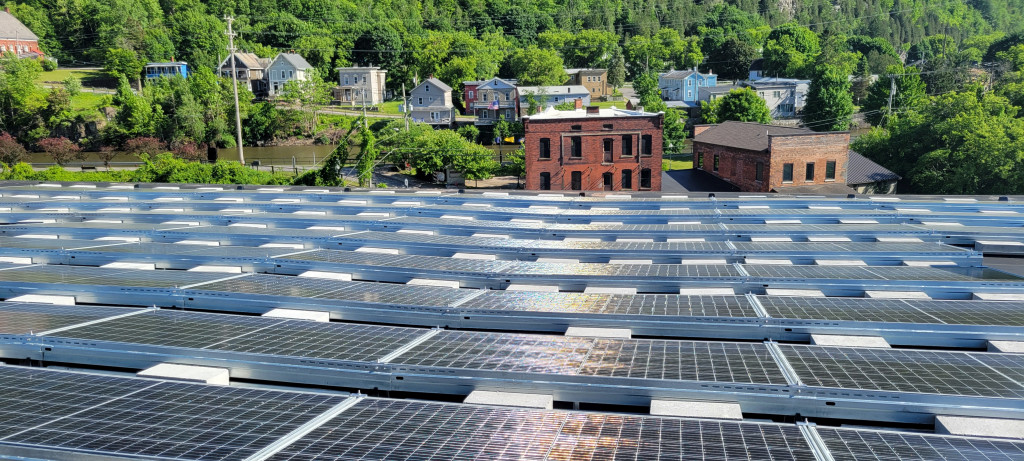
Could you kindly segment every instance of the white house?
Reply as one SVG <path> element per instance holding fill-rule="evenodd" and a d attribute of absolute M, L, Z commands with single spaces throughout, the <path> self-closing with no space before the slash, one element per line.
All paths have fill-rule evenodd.
<path fill-rule="evenodd" d="M 269 91 L 269 96 L 273 97 L 279 94 L 286 82 L 295 80 L 299 81 L 306 80 L 309 76 L 309 71 L 313 68 L 302 56 L 292 53 L 280 53 L 270 65 L 267 71 L 267 75 Z"/>
<path fill-rule="evenodd" d="M 360 67 L 343 67 L 337 68 L 339 86 L 334 89 L 334 100 L 344 105 L 377 105 L 385 101 L 385 82 L 387 71 L 378 67 Z"/>
<path fill-rule="evenodd" d="M 575 108 L 580 108 L 589 106 L 591 102 L 591 93 L 589 89 L 582 85 L 553 85 L 551 86 L 521 86 L 517 88 L 519 99 L 519 106 L 522 116 L 528 115 L 529 105 L 529 98 L 534 98 L 539 105 L 539 110 L 542 111 L 547 108 L 567 102 L 574 103 L 578 100 L 582 103 Z"/>
<path fill-rule="evenodd" d="M 770 111 L 772 118 L 783 118 L 796 117 L 802 110 L 804 106 L 809 87 L 809 80 L 770 77 L 745 82 L 745 86 L 750 87 L 764 100 Z"/>

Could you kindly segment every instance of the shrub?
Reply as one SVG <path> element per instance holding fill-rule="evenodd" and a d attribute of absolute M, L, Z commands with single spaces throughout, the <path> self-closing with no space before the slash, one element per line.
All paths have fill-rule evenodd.
<path fill-rule="evenodd" d="M 124 144 L 124 150 L 128 153 L 138 156 L 142 154 L 157 155 L 167 151 L 161 141 L 154 137 L 138 137 L 127 140 Z"/>
<path fill-rule="evenodd" d="M 75 159 L 81 160 L 85 158 L 85 154 L 81 152 L 81 148 L 65 137 L 44 138 L 38 142 L 39 147 L 48 155 L 51 157 L 56 164 L 62 166 Z"/>
<path fill-rule="evenodd" d="M 205 149 L 191 140 L 177 141 L 172 147 L 172 153 L 177 157 L 189 161 L 201 161 L 205 155 Z"/>
<path fill-rule="evenodd" d="M 49 72 L 57 69 L 57 64 L 54 60 L 42 58 L 40 58 L 40 63 L 43 71 Z"/>
<path fill-rule="evenodd" d="M 22 161 L 26 154 L 26 150 L 16 139 L 8 133 L 0 134 L 0 162 L 9 165 L 14 165 Z"/>

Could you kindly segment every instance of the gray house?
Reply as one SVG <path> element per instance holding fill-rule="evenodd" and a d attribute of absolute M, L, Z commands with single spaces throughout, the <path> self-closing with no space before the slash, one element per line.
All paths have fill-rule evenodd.
<path fill-rule="evenodd" d="M 273 97 L 279 94 L 283 88 L 284 84 L 289 81 L 301 81 L 309 79 L 309 73 L 313 68 L 302 56 L 292 53 L 280 53 L 274 60 L 268 68 L 267 73 L 269 96 Z"/>
<path fill-rule="evenodd" d="M 245 53 L 237 52 L 230 55 L 222 61 L 218 67 L 218 74 L 227 78 L 231 78 L 231 60 L 234 59 L 235 69 L 237 75 L 237 79 L 240 85 L 244 85 L 253 93 L 256 98 L 266 98 L 268 94 L 266 71 L 273 61 L 269 58 L 260 58 L 253 53 Z"/>
<path fill-rule="evenodd" d="M 427 79 L 413 89 L 410 94 L 409 104 L 410 118 L 415 121 L 437 126 L 450 126 L 454 121 L 454 106 L 452 100 L 452 88 L 434 77 Z"/>
<path fill-rule="evenodd" d="M 771 77 L 746 82 L 745 85 L 754 90 L 767 104 L 772 118 L 794 118 L 803 109 L 810 82 L 805 80 Z"/>

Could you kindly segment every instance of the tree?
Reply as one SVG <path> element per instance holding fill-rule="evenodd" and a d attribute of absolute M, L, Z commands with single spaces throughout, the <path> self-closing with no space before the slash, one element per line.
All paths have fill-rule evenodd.
<path fill-rule="evenodd" d="M 633 87 L 639 100 L 639 105 L 647 111 L 656 112 L 665 110 L 666 106 L 661 97 L 661 91 L 658 87 L 658 77 L 656 73 L 652 72 L 641 74 L 633 83 Z"/>
<path fill-rule="evenodd" d="M 360 130 L 360 145 L 359 143 L 360 156 L 356 168 L 360 188 L 371 186 L 373 173 L 379 155 L 379 151 L 376 146 L 376 138 L 371 130 L 364 128 Z"/>
<path fill-rule="evenodd" d="M 708 55 L 709 60 L 707 66 L 717 72 L 718 77 L 737 80 L 747 78 L 749 74 L 749 69 L 752 63 L 759 55 L 757 49 L 751 44 L 736 37 L 729 37 L 715 50 Z"/>
<path fill-rule="evenodd" d="M 309 69 L 305 80 L 291 80 L 285 83 L 279 99 L 284 103 L 297 105 L 304 115 L 307 133 L 314 134 L 318 125 L 319 112 L 331 101 L 331 86 L 323 80 L 315 69 Z"/>
<path fill-rule="evenodd" d="M 567 78 L 561 57 L 555 51 L 540 49 L 536 45 L 516 50 L 510 58 L 509 65 L 511 71 L 516 77 L 520 86 L 543 86 L 558 85 L 564 83 Z"/>
<path fill-rule="evenodd" d="M 527 115 L 532 115 L 536 114 L 540 112 L 544 109 L 541 101 L 538 97 L 536 93 L 537 92 L 529 91 L 523 95 L 527 104 Z"/>
<path fill-rule="evenodd" d="M 464 125 L 457 130 L 458 133 L 465 138 L 468 142 L 476 142 L 480 134 L 480 130 L 474 125 Z"/>
<path fill-rule="evenodd" d="M 3 130 L 15 136 L 24 138 L 24 134 L 28 133 L 36 124 L 36 113 L 43 105 L 34 81 L 42 71 L 37 61 L 29 59 L 20 59 L 12 53 L 4 53 L 0 59 L 0 119 L 0 124 Z"/>
<path fill-rule="evenodd" d="M 608 72 L 608 83 L 615 89 L 621 88 L 625 82 L 626 71 L 624 58 L 620 47 L 616 46 L 613 50 L 610 66 Z"/>
<path fill-rule="evenodd" d="M 152 137 L 137 137 L 125 141 L 123 148 L 126 153 L 137 156 L 148 155 L 152 157 L 167 151 L 164 145 L 158 138 Z"/>
<path fill-rule="evenodd" d="M 673 152 L 676 152 L 684 146 L 688 133 L 686 129 L 685 114 L 677 109 L 668 108 L 665 111 L 663 127 L 663 137 L 666 148 L 671 144 Z"/>
<path fill-rule="evenodd" d="M 124 138 L 151 136 L 154 130 L 154 117 L 153 108 L 145 98 L 134 93 L 130 87 L 126 78 L 121 75 L 117 91 L 113 98 L 113 105 L 119 109 L 115 117 L 116 127 Z"/>
<path fill-rule="evenodd" d="M 733 90 L 721 97 L 708 102 L 702 101 L 701 115 L 704 123 L 719 123 L 727 121 L 753 122 L 767 124 L 771 121 L 770 112 L 764 100 L 758 96 L 756 92 L 749 88 L 741 88 Z"/>
<path fill-rule="evenodd" d="M 139 89 L 141 89 L 141 74 L 144 67 L 145 63 L 134 51 L 122 48 L 108 48 L 105 58 L 104 65 L 105 71 L 113 77 L 118 78 L 122 78 L 135 80 Z"/>
<path fill-rule="evenodd" d="M 818 67 L 810 85 L 804 109 L 803 121 L 805 126 L 815 131 L 837 131 L 846 130 L 850 125 L 854 107 L 850 90 L 851 84 L 847 74 L 835 66 L 823 65 Z"/>
<path fill-rule="evenodd" d="M 0 163 L 6 164 L 8 166 L 12 166 L 22 161 L 26 155 L 26 149 L 12 136 L 8 133 L 5 132 L 0 135 Z"/>
<path fill-rule="evenodd" d="M 243 136 L 247 144 L 252 145 L 260 145 L 274 139 L 276 135 L 276 131 L 280 123 L 278 111 L 274 104 L 264 101 L 255 105 L 254 109 L 249 112 L 249 116 L 243 127 Z"/>
<path fill-rule="evenodd" d="M 869 88 L 868 93 L 861 106 L 867 121 L 874 126 L 880 126 L 882 122 L 890 113 L 888 109 L 890 94 L 894 80 L 896 90 L 892 97 L 892 107 L 894 111 L 915 107 L 926 100 L 926 86 L 919 75 L 916 67 L 910 66 L 895 65 L 887 67 L 885 75 L 880 76 Z"/>
<path fill-rule="evenodd" d="M 69 74 L 62 82 L 63 87 L 67 92 L 72 99 L 77 96 L 81 93 L 82 87 L 81 80 L 73 74 Z"/>
<path fill-rule="evenodd" d="M 766 75 L 793 78 L 806 78 L 814 72 L 814 65 L 816 57 L 821 51 L 819 38 L 815 33 L 806 27 L 795 25 L 788 25 L 777 28 L 770 33 L 764 48 L 764 70 Z"/>
<path fill-rule="evenodd" d="M 55 137 L 53 138 L 46 138 L 39 141 L 38 145 L 45 153 L 51 157 L 56 164 L 62 166 L 75 159 L 81 160 L 85 158 L 85 154 L 81 152 L 81 148 L 65 137 Z"/>

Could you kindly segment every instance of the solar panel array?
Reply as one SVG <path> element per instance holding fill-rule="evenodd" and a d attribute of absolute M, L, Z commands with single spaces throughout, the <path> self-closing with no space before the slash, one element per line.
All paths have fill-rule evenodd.
<path fill-rule="evenodd" d="M 525 389 L 579 402 L 645 405 L 652 399 L 725 400 L 753 413 L 925 423 L 930 412 L 1024 418 L 1024 355 L 991 352 L 822 346 L 781 343 L 824 333 L 881 335 L 896 344 L 979 348 L 988 340 L 1024 340 L 1022 301 L 966 300 L 971 297 L 1011 299 L 1024 291 L 1022 278 L 981 267 L 980 253 L 939 243 L 990 245 L 1012 253 L 1024 216 L 1015 202 L 804 198 L 541 198 L 511 195 L 363 193 L 265 191 L 120 190 L 19 186 L 0 189 L 10 213 L 0 214 L 0 257 L 7 262 L 46 262 L 23 267 L 0 263 L 0 299 L 21 295 L 74 295 L 79 302 L 164 306 L 175 310 L 1 303 L 0 358 L 132 369 L 165 361 L 230 368 L 234 378 L 390 392 L 462 395 L 474 389 Z M 683 419 L 642 415 L 518 409 L 243 387 L 218 387 L 78 373 L 68 374 L 0 366 L 0 455 L 46 458 L 47 453 L 186 459 L 748 459 L 1024 459 L 1024 441 L 801 425 Z M 328 311 L 339 323 L 179 311 L 180 306 L 252 314 L 279 307 Z M 245 273 L 99 268 L 88 265 L 141 261 L 182 270 L 198 265 L 242 266 Z M 549 335 L 570 326 L 630 328 L 633 339 Z M 869 290 L 905 290 L 942 299 L 872 299 Z M 178 244 L 179 240 L 220 241 L 216 247 Z M 394 249 L 400 254 L 354 251 L 364 246 Z M 779 296 L 774 292 L 807 289 L 808 296 Z M 328 272 L 296 277 L 303 269 Z"/>

